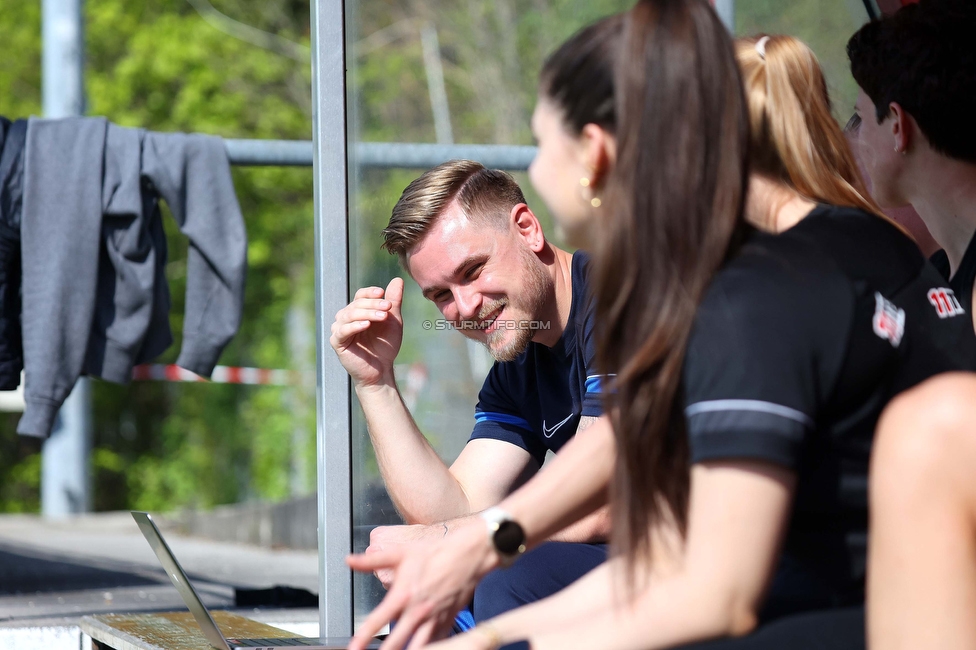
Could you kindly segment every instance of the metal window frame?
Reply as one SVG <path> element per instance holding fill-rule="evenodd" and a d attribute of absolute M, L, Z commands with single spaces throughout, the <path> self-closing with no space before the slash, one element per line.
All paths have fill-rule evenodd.
<path fill-rule="evenodd" d="M 536 154 L 536 147 L 500 145 L 359 142 L 353 146 L 354 160 L 359 167 L 386 168 L 408 168 L 427 169 L 452 159 L 462 159 L 476 160 L 489 167 L 514 171 L 525 171 Z M 297 140 L 225 139 L 224 143 L 231 163 L 238 166 L 312 166 L 314 142 Z"/>
<path fill-rule="evenodd" d="M 330 324 L 329 317 L 348 303 L 349 265 L 348 228 L 348 162 L 347 158 L 345 0 L 314 0 L 311 4 L 312 110 L 313 116 L 314 246 L 316 330 L 316 398 L 317 478 L 320 636 L 350 636 L 353 632 L 353 587 L 351 571 L 343 562 L 352 549 L 351 453 L 351 399 L 349 378 L 335 356 L 328 353 Z"/>
<path fill-rule="evenodd" d="M 426 144 L 410 143 L 357 143 L 350 151 L 346 88 L 346 0 L 312 0 L 311 13 L 313 141 L 224 140 L 233 165 L 313 165 L 316 339 L 316 413 L 320 636 L 348 636 L 354 632 L 354 599 L 352 573 L 343 560 L 352 551 L 352 465 L 351 388 L 349 377 L 330 349 L 329 339 L 332 316 L 348 303 L 350 270 L 349 213 L 350 154 L 358 167 L 405 168 L 429 168 L 453 158 L 475 159 L 490 167 L 525 171 L 537 152 L 535 147 L 521 146 Z"/>

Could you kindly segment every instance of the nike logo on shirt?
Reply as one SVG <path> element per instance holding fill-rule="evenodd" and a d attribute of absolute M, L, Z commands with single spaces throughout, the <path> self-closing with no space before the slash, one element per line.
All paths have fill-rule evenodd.
<path fill-rule="evenodd" d="M 571 414 L 553 426 L 550 430 L 546 425 L 545 419 L 543 423 L 544 434 L 546 438 L 551 438 L 558 429 L 572 418 L 573 414 Z"/>

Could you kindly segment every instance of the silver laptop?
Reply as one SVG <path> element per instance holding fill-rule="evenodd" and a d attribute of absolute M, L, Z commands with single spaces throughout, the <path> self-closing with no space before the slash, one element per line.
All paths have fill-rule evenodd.
<path fill-rule="evenodd" d="M 194 589 L 149 513 L 132 511 L 132 515 L 149 544 L 209 642 L 217 650 L 235 650 L 239 648 L 255 648 L 259 650 L 277 650 L 281 648 L 303 647 L 312 650 L 344 650 L 348 645 L 350 638 L 305 638 L 227 639 L 220 631 L 209 612 Z M 380 641 L 376 641 L 367 647 L 371 649 L 379 648 Z"/>

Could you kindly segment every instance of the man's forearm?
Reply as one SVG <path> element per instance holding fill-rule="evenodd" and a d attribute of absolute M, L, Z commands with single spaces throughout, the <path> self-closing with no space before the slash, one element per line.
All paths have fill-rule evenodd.
<path fill-rule="evenodd" d="M 545 468 L 526 484 L 499 504 L 520 523 L 530 543 L 539 543 L 608 503 L 608 485 L 614 466 L 615 442 L 608 418 L 603 417 L 588 429 L 585 435 L 575 436 Z"/>
<path fill-rule="evenodd" d="M 357 389 L 356 393 L 362 406 L 381 475 L 396 507 L 407 522 L 413 524 L 430 524 L 469 514 L 470 506 L 461 486 L 416 425 L 394 384 Z"/>
<path fill-rule="evenodd" d="M 577 543 L 601 543 L 609 541 L 611 530 L 609 506 L 604 506 L 593 512 L 549 537 L 549 541 Z"/>
<path fill-rule="evenodd" d="M 611 530 L 610 510 L 609 506 L 604 506 L 596 511 L 571 524 L 550 537 L 550 541 L 577 543 L 595 543 L 609 541 Z M 576 432 L 577 436 L 583 431 L 600 422 L 600 417 L 582 416 Z"/>

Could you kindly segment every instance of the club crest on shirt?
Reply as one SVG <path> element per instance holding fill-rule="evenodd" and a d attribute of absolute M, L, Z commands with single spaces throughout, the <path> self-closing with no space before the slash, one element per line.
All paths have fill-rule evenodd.
<path fill-rule="evenodd" d="M 881 338 L 889 341 L 893 347 L 898 347 L 903 337 L 906 314 L 904 310 L 898 307 L 879 293 L 875 292 L 876 307 L 872 322 L 874 332 Z"/>
<path fill-rule="evenodd" d="M 927 294 L 928 300 L 935 308 L 940 319 L 949 318 L 966 313 L 964 309 L 956 298 L 952 289 L 943 287 L 929 289 Z"/>

